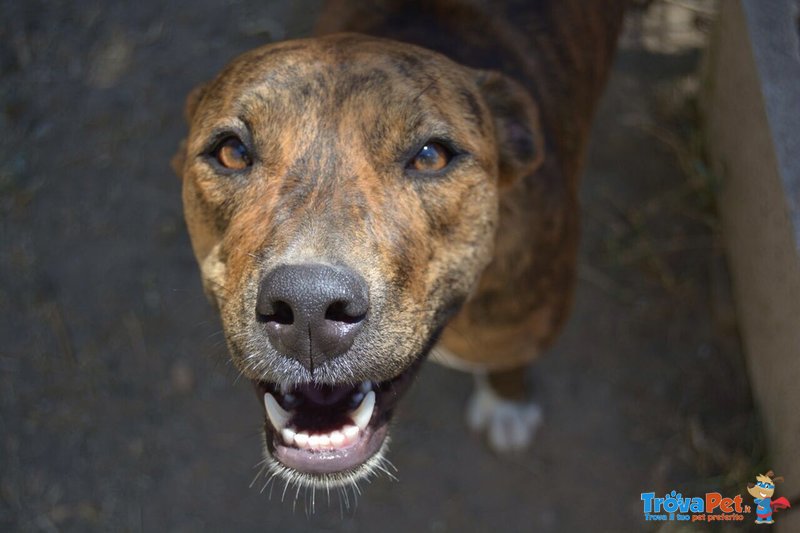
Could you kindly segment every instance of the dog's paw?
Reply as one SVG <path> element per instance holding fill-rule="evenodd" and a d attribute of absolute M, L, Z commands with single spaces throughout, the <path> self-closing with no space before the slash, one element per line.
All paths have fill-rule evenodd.
<path fill-rule="evenodd" d="M 536 432 L 542 421 L 542 410 L 535 402 L 521 402 L 506 400 L 497 395 L 485 379 L 477 378 L 475 389 L 467 407 L 467 424 L 474 432 L 485 432 L 490 446 L 496 453 L 506 453 L 524 450 L 530 445 Z"/>

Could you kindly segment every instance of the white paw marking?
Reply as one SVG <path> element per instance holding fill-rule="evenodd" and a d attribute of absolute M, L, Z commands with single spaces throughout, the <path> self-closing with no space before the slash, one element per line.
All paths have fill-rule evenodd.
<path fill-rule="evenodd" d="M 496 453 L 506 453 L 524 450 L 530 445 L 536 432 L 542 421 L 542 412 L 538 404 L 531 402 L 518 402 L 502 399 L 494 392 L 483 376 L 477 376 L 475 389 L 467 407 L 467 424 L 473 431 L 486 433 L 489 445 Z"/>

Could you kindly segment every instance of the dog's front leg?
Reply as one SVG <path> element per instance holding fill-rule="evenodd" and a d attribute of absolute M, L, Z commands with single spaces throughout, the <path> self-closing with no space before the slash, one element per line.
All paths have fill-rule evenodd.
<path fill-rule="evenodd" d="M 467 406 L 467 423 L 473 431 L 485 433 L 490 446 L 496 453 L 505 453 L 525 450 L 531 443 L 536 431 L 542 420 L 542 412 L 538 404 L 531 400 L 526 380 L 526 365 L 509 370 L 474 373 L 475 388 Z"/>

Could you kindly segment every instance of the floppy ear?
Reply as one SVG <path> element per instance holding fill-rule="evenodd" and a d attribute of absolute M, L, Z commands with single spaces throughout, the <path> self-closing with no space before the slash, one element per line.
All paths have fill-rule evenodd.
<path fill-rule="evenodd" d="M 478 84 L 482 94 L 492 114 L 499 157 L 500 182 L 501 186 L 509 185 L 521 177 L 531 174 L 542 164 L 544 157 L 544 141 L 539 116 L 538 107 L 526 89 L 518 82 L 498 72 L 490 71 L 478 71 Z"/>
<path fill-rule="evenodd" d="M 207 84 L 200 84 L 191 90 L 186 99 L 184 110 L 184 118 L 190 126 L 195 112 L 206 91 Z M 186 139 L 181 139 L 178 149 L 170 161 L 170 165 L 173 171 L 177 174 L 179 178 L 182 178 L 183 168 L 186 157 Z"/>

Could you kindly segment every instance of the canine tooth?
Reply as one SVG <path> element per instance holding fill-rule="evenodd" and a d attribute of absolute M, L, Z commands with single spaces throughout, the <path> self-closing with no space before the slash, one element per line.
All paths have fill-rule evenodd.
<path fill-rule="evenodd" d="M 375 395 L 374 391 L 369 391 L 365 396 L 359 407 L 350 414 L 353 421 L 358 428 L 362 430 L 366 428 L 372 415 L 375 404 Z"/>
<path fill-rule="evenodd" d="M 309 435 L 305 432 L 301 432 L 294 435 L 294 441 L 296 445 L 300 448 L 308 448 Z"/>
<path fill-rule="evenodd" d="M 343 445 L 345 441 L 345 434 L 340 431 L 333 431 L 330 435 L 330 443 L 335 447 L 339 447 Z"/>
<path fill-rule="evenodd" d="M 290 445 L 293 444 L 294 440 L 296 434 L 295 431 L 289 428 L 284 428 L 281 432 L 281 434 L 285 443 Z"/>
<path fill-rule="evenodd" d="M 372 386 L 373 386 L 371 381 L 365 381 L 361 383 L 360 387 L 360 391 L 366 394 L 368 392 L 372 390 Z"/>
<path fill-rule="evenodd" d="M 346 425 L 342 430 L 344 435 L 349 441 L 353 441 L 360 431 L 358 427 L 353 425 Z"/>
<path fill-rule="evenodd" d="M 270 393 L 265 393 L 264 400 L 266 410 L 268 417 L 273 425 L 278 431 L 282 431 L 291 415 L 282 408 Z"/>
<path fill-rule="evenodd" d="M 320 440 L 320 436 L 318 435 L 311 435 L 308 440 L 308 447 L 312 449 L 315 449 L 319 447 Z"/>

